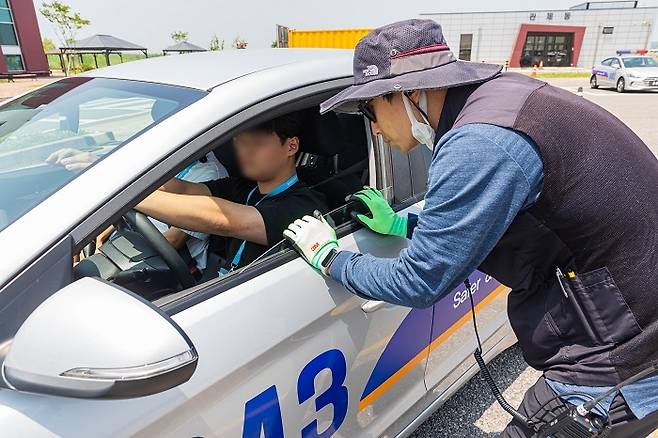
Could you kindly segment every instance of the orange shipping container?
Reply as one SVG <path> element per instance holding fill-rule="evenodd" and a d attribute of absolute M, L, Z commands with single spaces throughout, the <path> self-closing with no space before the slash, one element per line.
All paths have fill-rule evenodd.
<path fill-rule="evenodd" d="M 301 48 L 354 48 L 358 41 L 373 29 L 368 29 L 360 28 L 358 29 L 313 30 L 302 30 L 288 29 L 288 47 Z"/>

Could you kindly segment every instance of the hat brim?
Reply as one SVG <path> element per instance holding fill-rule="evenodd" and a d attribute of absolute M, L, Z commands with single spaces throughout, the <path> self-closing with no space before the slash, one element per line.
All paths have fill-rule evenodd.
<path fill-rule="evenodd" d="M 374 80 L 363 84 L 350 86 L 320 104 L 320 114 L 333 110 L 340 112 L 358 112 L 358 103 L 393 92 L 401 92 L 415 90 L 448 88 L 471 84 L 485 81 L 494 77 L 501 71 L 502 66 L 496 64 L 478 63 L 457 60 L 448 64 L 428 69 L 406 73 L 390 78 Z"/>

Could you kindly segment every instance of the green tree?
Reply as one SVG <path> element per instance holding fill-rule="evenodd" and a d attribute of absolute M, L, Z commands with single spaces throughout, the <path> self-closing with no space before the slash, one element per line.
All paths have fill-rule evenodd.
<path fill-rule="evenodd" d="M 170 36 L 175 43 L 186 41 L 188 40 L 189 34 L 188 32 L 182 31 L 178 31 L 172 32 Z"/>
<path fill-rule="evenodd" d="M 74 44 L 78 31 L 85 26 L 90 24 L 89 20 L 82 17 L 68 5 L 61 1 L 55 0 L 43 3 L 40 12 L 49 22 L 53 24 L 57 36 L 62 46 L 66 47 Z M 68 51 L 63 50 L 67 60 L 64 67 L 66 76 L 68 75 L 73 61 L 72 53 Z"/>
<path fill-rule="evenodd" d="M 210 41 L 209 50 L 213 51 L 217 51 L 224 50 L 224 39 L 220 40 L 218 36 L 214 34 Z"/>
<path fill-rule="evenodd" d="M 51 52 L 57 50 L 57 49 L 54 43 L 50 38 L 44 37 L 42 40 L 42 45 L 44 49 L 44 51 L 49 52 Z"/>

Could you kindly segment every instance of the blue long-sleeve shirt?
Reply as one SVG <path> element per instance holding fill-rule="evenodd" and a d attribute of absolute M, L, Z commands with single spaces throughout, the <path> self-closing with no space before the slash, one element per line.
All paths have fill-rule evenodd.
<path fill-rule="evenodd" d="M 330 267 L 330 276 L 351 291 L 367 299 L 379 300 L 410 307 L 428 307 L 452 290 L 477 268 L 499 240 L 517 214 L 533 205 L 540 193 L 543 179 L 543 163 L 537 147 L 531 139 L 513 130 L 485 124 L 469 124 L 444 134 L 435 148 L 429 171 L 425 205 L 418 217 L 409 221 L 408 235 L 411 239 L 408 247 L 402 251 L 398 259 L 385 259 L 344 251 L 339 253 Z M 640 418 L 658 409 L 658 377 L 650 377 L 621 390 L 633 414 Z M 548 380 L 549 385 L 559 394 L 574 390 L 596 396 L 608 388 L 568 385 Z M 613 397 L 609 397 L 601 406 L 606 413 Z"/>
<path fill-rule="evenodd" d="M 512 130 L 485 124 L 470 124 L 446 133 L 436 145 L 429 171 L 425 205 L 418 218 L 409 247 L 403 250 L 398 259 L 380 259 L 369 255 L 341 252 L 332 263 L 330 273 L 333 278 L 342 283 L 351 291 L 370 298 L 410 307 L 428 307 L 449 292 L 478 267 L 502 236 L 518 212 L 532 205 L 540 192 L 543 176 L 543 165 L 536 147 L 528 137 Z"/>

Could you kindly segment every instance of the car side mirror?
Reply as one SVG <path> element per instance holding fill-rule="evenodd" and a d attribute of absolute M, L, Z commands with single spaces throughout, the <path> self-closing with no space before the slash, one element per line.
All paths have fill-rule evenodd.
<path fill-rule="evenodd" d="M 10 388 L 30 392 L 82 398 L 109 399 L 141 397 L 161 392 L 179 385 L 189 380 L 195 371 L 198 357 L 195 349 L 190 340 L 175 322 L 154 305 L 131 292 L 104 281 L 88 277 L 76 281 L 60 290 L 43 302 L 25 321 L 16 334 L 2 367 L 2 375 Z"/>

